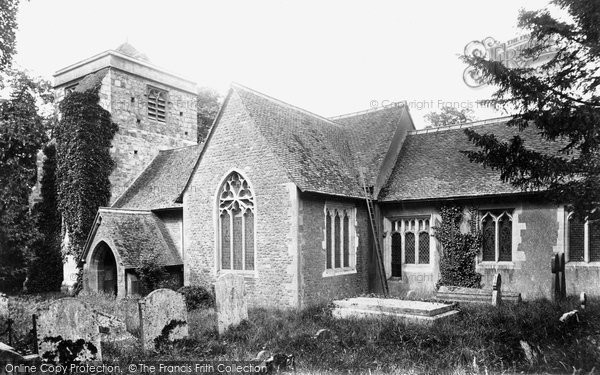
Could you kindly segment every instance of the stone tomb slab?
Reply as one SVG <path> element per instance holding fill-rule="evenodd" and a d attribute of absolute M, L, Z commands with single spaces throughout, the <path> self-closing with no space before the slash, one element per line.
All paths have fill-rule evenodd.
<path fill-rule="evenodd" d="M 101 336 L 95 312 L 78 299 L 69 297 L 56 300 L 47 305 L 45 308 L 38 310 L 37 323 L 37 340 L 39 353 L 41 357 L 46 351 L 53 350 L 53 345 L 43 341 L 47 337 L 56 337 L 60 336 L 65 340 L 70 340 L 74 341 L 81 339 L 94 345 L 97 349 L 96 360 L 101 360 Z"/>
<path fill-rule="evenodd" d="M 387 316 L 396 317 L 412 323 L 423 324 L 430 324 L 437 320 L 449 317 L 458 313 L 455 309 L 455 304 L 450 304 L 393 299 L 377 298 L 358 297 L 335 301 L 334 302 L 335 307 L 333 311 L 334 316 L 340 318 L 346 318 L 359 317 L 357 318 Z"/>
<path fill-rule="evenodd" d="M 243 275 L 225 274 L 218 279 L 214 284 L 215 292 L 215 297 L 219 334 L 225 332 L 230 326 L 239 324 L 243 320 L 248 318 L 247 304 L 245 298 L 245 287 Z"/>
<path fill-rule="evenodd" d="M 169 340 L 181 339 L 188 336 L 188 322 L 187 309 L 185 299 L 182 294 L 169 289 L 157 289 L 139 301 L 139 316 L 141 339 L 144 350 L 155 350 L 155 339 L 161 335 L 164 328 L 174 320 L 184 322 L 184 324 L 175 326 L 169 335 Z"/>

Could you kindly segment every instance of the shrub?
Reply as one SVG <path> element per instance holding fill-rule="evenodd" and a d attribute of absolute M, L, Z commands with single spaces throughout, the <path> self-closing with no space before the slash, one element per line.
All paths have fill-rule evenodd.
<path fill-rule="evenodd" d="M 211 291 L 208 290 L 202 286 L 196 285 L 192 286 L 185 286 L 180 288 L 178 292 L 184 295 L 186 302 L 187 310 L 190 311 L 201 308 L 209 308 L 214 307 L 215 301 L 214 297 Z"/>

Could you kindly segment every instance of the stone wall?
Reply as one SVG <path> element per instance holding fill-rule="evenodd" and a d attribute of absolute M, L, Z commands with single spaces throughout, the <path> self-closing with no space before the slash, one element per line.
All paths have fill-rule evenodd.
<path fill-rule="evenodd" d="M 119 130 L 114 139 L 111 154 L 116 163 L 116 168 L 111 176 L 112 192 L 111 202 L 115 201 L 124 191 L 127 186 L 138 176 L 157 154 L 159 150 L 188 146 L 196 143 L 197 133 L 197 121 L 196 96 L 191 93 L 161 84 L 161 83 L 112 68 L 104 79 L 100 94 L 102 103 L 106 103 L 106 107 L 111 113 L 113 121 L 119 125 Z M 167 91 L 167 113 L 165 122 L 161 122 L 148 118 L 147 109 L 147 95 L 148 85 L 157 88 Z"/>
<path fill-rule="evenodd" d="M 323 277 L 326 266 L 326 253 L 323 247 L 323 243 L 325 235 L 325 222 L 324 209 L 326 202 L 337 202 L 324 197 L 306 194 L 300 194 L 299 221 L 299 248 L 301 255 L 301 305 L 306 306 L 329 301 L 333 299 L 349 297 L 368 292 L 369 288 L 368 283 L 369 274 L 368 265 L 369 254 L 372 250 L 372 242 L 369 230 L 368 212 L 363 201 L 354 201 L 348 200 L 338 201 L 346 204 L 353 204 L 356 208 L 356 231 L 358 243 L 356 249 L 357 254 L 356 267 L 356 273 L 328 276 Z"/>
<path fill-rule="evenodd" d="M 238 96 L 234 92 L 229 99 L 184 197 L 184 239 L 185 285 L 198 284 L 209 285 L 223 272 L 218 269 L 216 227 L 218 220 L 217 193 L 225 177 L 234 170 L 240 173 L 251 185 L 255 201 L 255 271 L 245 272 L 246 291 L 249 305 L 274 306 L 281 307 L 298 305 L 297 268 L 297 250 L 291 245 L 298 236 L 293 224 L 296 188 L 289 179 L 282 166 L 276 158 L 243 107 Z"/>

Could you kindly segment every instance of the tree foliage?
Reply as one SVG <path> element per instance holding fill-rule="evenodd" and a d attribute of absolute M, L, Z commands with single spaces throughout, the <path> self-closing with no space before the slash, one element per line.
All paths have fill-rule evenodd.
<path fill-rule="evenodd" d="M 534 11 L 522 11 L 519 17 L 519 26 L 532 34 L 533 46 L 524 51 L 525 58 L 536 59 L 550 44 L 557 48 L 557 52 L 553 58 L 541 65 L 516 68 L 508 68 L 499 62 L 473 56 L 463 56 L 464 60 L 480 72 L 483 78 L 496 86 L 497 90 L 489 102 L 516 113 L 507 125 L 522 130 L 528 127 L 536 127 L 542 137 L 560 147 L 560 152 L 552 154 L 535 151 L 519 134 L 506 141 L 489 134 L 479 134 L 470 128 L 466 130 L 467 136 L 481 149 L 466 153 L 471 160 L 500 171 L 502 179 L 526 191 L 543 191 L 545 195 L 558 203 L 571 203 L 577 214 L 595 219 L 600 218 L 600 210 L 596 210 L 600 202 L 600 98 L 598 91 L 600 80 L 600 2 L 583 0 L 554 0 L 553 4 L 567 13 L 570 17 L 563 19 L 556 18 L 549 9 Z"/>
<path fill-rule="evenodd" d="M 423 117 L 428 124 L 426 128 L 447 126 L 469 122 L 474 120 L 473 110 L 469 108 L 465 108 L 459 109 L 455 107 L 451 106 L 443 106 L 439 113 L 435 112 L 430 112 Z"/>
<path fill-rule="evenodd" d="M 99 105 L 98 89 L 96 88 L 83 92 L 74 91 L 64 98 L 59 107 L 61 118 L 54 132 L 57 150 L 57 163 L 56 172 L 58 199 L 58 206 L 64 220 L 65 228 L 69 232 L 70 243 L 65 255 L 72 255 L 77 258 L 81 253 L 98 208 L 109 204 L 110 194 L 110 184 L 109 177 L 114 167 L 114 163 L 110 155 L 111 142 L 118 128 L 116 124 L 112 122 L 110 113 Z"/>
<path fill-rule="evenodd" d="M 20 289 L 26 273 L 25 264 L 30 246 L 38 237 L 29 208 L 29 196 L 37 178 L 37 152 L 47 140 L 43 118 L 39 115 L 36 103 L 37 85 L 23 72 L 12 71 L 8 76 L 11 90 L 10 97 L 0 103 L 0 260 L 0 289 L 7 291 L 15 291 Z"/>
<path fill-rule="evenodd" d="M 63 279 L 61 248 L 61 216 L 58 210 L 56 179 L 56 149 L 55 144 L 51 143 L 44 148 L 44 158 L 41 182 L 41 202 L 35 204 L 33 208 L 35 225 L 41 236 L 32 244 L 28 262 L 26 288 L 27 292 L 34 293 L 46 292 L 59 290 Z"/>
<path fill-rule="evenodd" d="M 204 142 L 220 108 L 220 95 L 215 90 L 205 87 L 199 89 L 196 102 L 197 112 L 198 134 L 198 143 Z"/>
<path fill-rule="evenodd" d="M 0 0 L 0 71 L 3 71 L 11 65 L 12 58 L 16 51 L 16 46 L 15 31 L 17 28 L 16 14 L 18 9 L 19 0 Z"/>
<path fill-rule="evenodd" d="M 439 242 L 442 248 L 440 255 L 440 278 L 438 282 L 438 286 L 443 285 L 479 288 L 481 280 L 481 275 L 475 271 L 475 258 L 480 252 L 482 241 L 481 233 L 477 229 L 473 221 L 476 216 L 475 210 L 470 210 L 469 220 L 468 222 L 470 230 L 466 233 L 461 232 L 461 224 L 464 220 L 464 208 L 457 206 L 445 206 L 440 209 L 441 221 L 440 225 L 434 227 L 434 236 Z"/>

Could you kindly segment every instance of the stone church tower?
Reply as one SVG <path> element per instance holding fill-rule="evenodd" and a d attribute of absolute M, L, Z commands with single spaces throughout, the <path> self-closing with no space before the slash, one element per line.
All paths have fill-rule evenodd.
<path fill-rule="evenodd" d="M 161 150 L 181 147 L 196 144 L 197 136 L 196 83 L 152 65 L 146 56 L 127 43 L 125 43 L 114 50 L 109 50 L 59 70 L 54 75 L 54 87 L 59 100 L 72 90 L 84 90 L 94 86 L 100 86 L 100 105 L 111 113 L 113 121 L 118 124 L 119 129 L 113 140 L 111 155 L 116 165 L 111 177 L 111 205 Z"/>
<path fill-rule="evenodd" d="M 110 177 L 111 187 L 111 199 L 108 205 L 112 205 L 161 150 L 170 149 L 197 144 L 197 115 L 196 102 L 197 88 L 196 83 L 158 67 L 152 64 L 145 55 L 141 53 L 128 43 L 124 43 L 114 50 L 108 50 L 59 70 L 54 75 L 54 88 L 59 101 L 67 94 L 75 89 L 83 91 L 98 86 L 101 106 L 110 112 L 113 121 L 120 127 L 112 142 L 111 155 L 116 164 Z M 67 259 L 64 269 L 63 289 L 69 289 L 75 282 L 76 265 L 74 259 Z"/>

